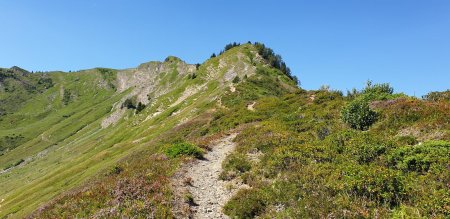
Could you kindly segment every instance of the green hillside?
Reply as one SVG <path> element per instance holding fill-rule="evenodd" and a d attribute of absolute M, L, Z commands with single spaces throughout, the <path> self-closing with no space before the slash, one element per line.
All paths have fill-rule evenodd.
<path fill-rule="evenodd" d="M 363 90 L 350 92 L 346 95 L 323 86 L 321 90 L 309 91 L 301 89 L 296 78 L 279 56 L 262 44 L 229 44 L 217 55 L 198 65 L 187 64 L 177 57 L 170 56 L 162 62 L 147 62 L 135 68 L 121 70 L 100 68 L 68 73 L 64 72 L 31 73 L 17 67 L 0 71 L 0 217 L 63 218 L 110 217 L 163 218 L 193 216 L 188 207 L 180 212 L 174 210 L 183 202 L 190 204 L 196 201 L 186 194 L 184 200 L 177 199 L 178 189 L 173 183 L 174 177 L 185 165 L 209 152 L 215 140 L 231 133 L 237 133 L 235 150 L 225 158 L 219 178 L 226 182 L 240 181 L 247 186 L 239 190 L 224 206 L 223 212 L 232 218 L 375 218 L 445 218 L 450 216 L 450 102 L 448 92 L 434 92 L 421 99 L 397 93 L 387 84 L 368 84 Z"/>

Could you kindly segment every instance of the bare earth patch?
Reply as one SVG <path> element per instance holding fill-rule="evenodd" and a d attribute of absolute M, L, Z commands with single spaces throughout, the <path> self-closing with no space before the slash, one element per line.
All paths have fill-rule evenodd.
<path fill-rule="evenodd" d="M 247 109 L 251 111 L 252 111 L 256 110 L 254 108 L 254 104 L 255 106 L 256 102 L 252 102 L 254 103 L 247 105 Z"/>

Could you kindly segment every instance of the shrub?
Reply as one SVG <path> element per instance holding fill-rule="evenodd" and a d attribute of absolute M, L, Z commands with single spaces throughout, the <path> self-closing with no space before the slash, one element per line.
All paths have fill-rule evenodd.
<path fill-rule="evenodd" d="M 450 160 L 450 142 L 444 141 L 430 141 L 419 145 L 411 146 L 404 146 L 397 149 L 388 157 L 388 161 L 390 165 L 395 167 L 404 171 L 408 171 L 425 172 L 429 170 L 432 164 L 436 164 L 442 168 L 445 168 L 447 160 Z"/>
<path fill-rule="evenodd" d="M 426 95 L 425 94 L 422 98 L 425 100 L 430 101 L 450 101 L 450 89 L 447 90 L 442 92 L 431 92 Z"/>
<path fill-rule="evenodd" d="M 347 97 L 350 99 L 362 99 L 367 101 L 382 100 L 388 100 L 406 96 L 407 95 L 401 93 L 399 94 L 394 94 L 394 88 L 389 85 L 391 84 L 387 83 L 373 84 L 372 81 L 368 80 L 365 87 L 363 90 L 359 91 L 355 89 L 351 91 L 347 91 Z"/>
<path fill-rule="evenodd" d="M 127 98 L 122 104 L 121 108 L 134 109 L 136 109 L 136 106 L 134 98 Z"/>
<path fill-rule="evenodd" d="M 243 173 L 248 171 L 251 169 L 251 165 L 244 155 L 234 154 L 232 154 L 225 160 L 224 165 L 224 169 L 227 170 L 234 170 L 238 172 Z"/>
<path fill-rule="evenodd" d="M 232 42 L 234 43 L 230 43 L 225 46 L 224 51 L 224 52 L 229 50 L 240 45 L 240 43 Z M 221 54 L 223 53 L 222 51 Z"/>
<path fill-rule="evenodd" d="M 142 102 L 139 102 L 136 108 L 136 113 L 138 113 L 142 111 L 144 108 L 145 110 L 146 105 L 141 103 Z"/>
<path fill-rule="evenodd" d="M 240 80 L 239 76 L 236 76 L 232 81 L 232 83 L 238 83 Z"/>
<path fill-rule="evenodd" d="M 366 86 L 362 91 L 363 94 L 367 94 L 371 93 L 376 94 L 393 94 L 394 90 L 393 87 L 390 86 L 389 83 L 373 84 L 372 85 L 372 81 L 368 80 L 370 81 L 367 81 Z"/>
<path fill-rule="evenodd" d="M 185 155 L 189 156 L 193 156 L 197 158 L 202 158 L 203 156 L 203 150 L 197 146 L 189 143 L 184 142 L 182 143 L 178 143 L 171 145 L 168 149 L 167 147 L 166 154 L 167 156 L 173 158 L 179 157 Z"/>
<path fill-rule="evenodd" d="M 404 181 L 404 177 L 401 173 L 397 171 L 384 168 L 380 168 L 379 166 L 373 166 L 362 169 L 356 168 L 349 171 L 354 173 L 349 174 L 349 178 L 347 178 L 345 185 L 349 187 L 350 191 L 355 195 L 365 197 L 371 200 L 376 202 L 378 205 L 387 204 L 391 206 L 396 206 L 401 203 L 402 200 L 406 198 L 406 191 Z"/>
<path fill-rule="evenodd" d="M 359 149 L 357 152 L 356 156 L 358 161 L 360 164 L 367 163 L 368 163 L 374 160 L 386 151 L 386 147 L 384 145 L 372 144 L 363 144 Z"/>
<path fill-rule="evenodd" d="M 51 78 L 40 78 L 38 81 L 38 85 L 40 85 L 46 89 L 50 88 L 54 86 L 54 84 Z"/>
<path fill-rule="evenodd" d="M 188 75 L 188 79 L 193 79 L 197 78 L 197 77 L 196 73 L 193 73 Z"/>
<path fill-rule="evenodd" d="M 13 134 L 10 136 L 5 136 L 2 138 L 0 138 L 0 152 L 7 151 L 5 150 L 10 150 L 18 146 L 26 141 L 25 137 L 20 134 L 18 135 Z"/>
<path fill-rule="evenodd" d="M 261 192 L 255 189 L 250 189 L 248 190 L 240 190 L 224 207 L 224 213 L 232 218 L 253 218 L 263 212 L 266 205 L 265 200 Z"/>
<path fill-rule="evenodd" d="M 189 204 L 190 205 L 195 205 L 195 202 L 193 197 L 192 194 L 188 193 L 189 194 L 185 194 L 184 199 L 185 203 Z"/>
<path fill-rule="evenodd" d="M 418 143 L 418 142 L 415 137 L 410 135 L 405 135 L 407 136 L 401 136 L 397 138 L 399 139 L 397 139 L 401 144 L 406 145 L 414 145 Z"/>
<path fill-rule="evenodd" d="M 344 122 L 348 124 L 351 128 L 361 130 L 367 130 L 372 124 L 376 122 L 377 118 L 377 114 L 375 111 L 371 110 L 367 102 L 368 101 L 360 100 L 355 100 L 351 102 L 346 106 L 345 106 L 341 112 L 341 117 Z"/>
<path fill-rule="evenodd" d="M 125 170 L 120 166 L 116 165 L 112 167 L 109 172 L 110 175 L 115 175 L 119 174 Z"/>
<path fill-rule="evenodd" d="M 245 173 L 251 169 L 251 165 L 249 161 L 247 161 L 246 156 L 241 154 L 235 153 L 230 155 L 229 155 L 223 163 L 222 165 L 224 170 L 223 171 L 218 177 L 222 180 L 230 180 L 234 178 L 239 174 Z"/>

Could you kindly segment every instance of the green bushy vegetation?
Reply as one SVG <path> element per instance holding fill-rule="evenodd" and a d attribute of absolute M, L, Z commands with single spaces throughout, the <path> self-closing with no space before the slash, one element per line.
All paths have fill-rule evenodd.
<path fill-rule="evenodd" d="M 0 153 L 3 154 L 3 151 L 8 150 L 10 150 L 16 147 L 24 142 L 24 138 L 23 136 L 19 134 L 19 135 L 12 134 L 11 136 L 4 136 L 4 137 L 0 139 Z"/>
<path fill-rule="evenodd" d="M 132 109 L 134 109 L 136 113 L 140 113 L 142 111 L 146 108 L 146 105 L 141 102 L 135 103 L 137 102 L 136 97 L 130 97 L 132 98 L 128 98 L 122 103 L 121 108 Z"/>
<path fill-rule="evenodd" d="M 354 97 L 343 97 L 342 93 L 326 89 L 308 92 L 300 90 L 295 93 L 272 92 L 272 97 L 254 95 L 250 97 L 236 93 L 226 97 L 224 103 L 239 103 L 257 100 L 256 112 L 241 110 L 238 105 L 226 105 L 231 107 L 230 112 L 218 112 L 217 119 L 212 125 L 231 127 L 241 124 L 252 124 L 237 136 L 238 149 L 224 163 L 231 171 L 242 163 L 251 165 L 244 174 L 224 175 L 223 179 L 239 177 L 252 187 L 251 191 L 243 190 L 232 198 L 223 209 L 230 217 L 247 218 L 258 216 L 262 218 L 292 218 L 349 217 L 393 217 L 400 214 L 406 217 L 445 217 L 448 213 L 448 201 L 449 193 L 446 188 L 450 172 L 445 167 L 449 159 L 448 149 L 445 142 L 426 143 L 418 144 L 418 139 L 426 139 L 431 133 L 423 132 L 404 136 L 405 128 L 412 127 L 419 129 L 432 126 L 437 133 L 449 129 L 448 122 L 450 118 L 445 109 L 449 106 L 442 102 L 431 104 L 394 93 L 388 84 L 382 85 L 370 85 Z M 364 110 L 379 113 L 377 123 L 363 123 L 354 127 L 346 126 L 342 118 L 343 109 L 359 102 L 364 102 Z M 248 153 L 255 150 L 264 153 L 258 163 L 248 163 L 246 157 Z M 237 86 L 238 91 L 243 87 L 251 89 L 252 80 L 247 80 Z M 450 139 L 446 134 L 438 135 L 432 134 L 440 139 Z M 368 130 L 360 133 L 359 129 Z"/>
<path fill-rule="evenodd" d="M 258 215 L 264 210 L 266 203 L 264 199 L 263 195 L 260 191 L 256 190 L 241 190 L 235 195 L 233 199 L 224 206 L 224 212 L 228 215 L 233 218 L 253 218 Z"/>
<path fill-rule="evenodd" d="M 298 85 L 300 84 L 300 82 L 296 76 L 292 74 L 290 69 L 283 60 L 281 56 L 275 53 L 272 49 L 268 47 L 264 44 L 263 43 L 255 42 L 253 45 L 256 50 L 256 51 L 267 63 L 269 65 L 274 68 L 279 70 Z M 227 44 L 224 48 L 224 50 L 220 51 L 219 56 L 223 54 L 227 51 L 240 46 L 241 44 L 236 42 L 235 42 Z M 217 54 L 213 53 L 210 58 L 215 58 Z M 253 63 L 253 54 L 249 53 L 248 53 L 251 57 L 251 59 Z M 250 40 L 247 44 L 248 45 L 252 45 L 251 44 Z"/>
<path fill-rule="evenodd" d="M 273 67 L 274 68 L 281 70 L 280 71 L 298 84 L 299 84 L 299 82 L 298 78 L 294 75 L 293 76 L 290 69 L 285 63 L 280 55 L 274 53 L 274 51 L 270 48 L 266 47 L 265 45 L 261 43 L 255 42 L 254 46 L 256 47 L 258 54 L 262 56 L 264 59 L 268 61 L 269 65 Z"/>
<path fill-rule="evenodd" d="M 443 171 L 446 167 L 450 158 L 450 142 L 444 141 L 429 141 L 424 143 L 416 145 L 410 146 L 404 146 L 400 147 L 393 151 L 388 158 L 389 163 L 394 167 L 403 171 L 415 171 L 421 173 L 429 171 L 430 169 L 433 171 Z"/>
<path fill-rule="evenodd" d="M 406 97 L 406 95 L 402 93 L 394 93 L 394 88 L 389 85 L 391 84 L 385 83 L 377 83 L 373 84 L 373 82 L 369 80 L 368 80 L 365 87 L 360 91 L 353 89 L 350 93 L 348 90 L 347 95 L 350 99 L 356 99 L 368 101 L 386 100 L 390 100 L 402 97 Z"/>
<path fill-rule="evenodd" d="M 345 123 L 346 123 L 352 128 L 360 130 L 367 130 L 372 124 L 376 122 L 377 118 L 377 114 L 375 111 L 371 110 L 367 101 L 361 100 L 354 100 L 344 107 L 341 113 L 342 119 Z"/>
<path fill-rule="evenodd" d="M 241 46 L 240 45 L 240 43 L 234 42 L 232 43 L 227 44 L 224 48 L 224 50 L 223 50 L 218 54 L 221 55 L 225 52 L 235 47 Z"/>
<path fill-rule="evenodd" d="M 251 164 L 247 159 L 246 157 L 240 154 L 233 154 L 229 156 L 228 156 L 226 160 L 224 161 L 222 165 L 223 167 L 223 171 L 220 175 L 221 180 L 222 179 L 228 179 L 228 180 L 233 178 L 237 175 L 240 175 L 250 170 L 251 168 Z"/>
<path fill-rule="evenodd" d="M 190 156 L 192 156 L 198 158 L 202 158 L 204 153 L 202 149 L 195 145 L 190 143 L 183 142 L 181 143 L 177 143 L 172 145 L 167 148 L 165 152 L 167 156 L 173 158 L 185 155 Z"/>
<path fill-rule="evenodd" d="M 424 100 L 433 101 L 445 101 L 450 102 L 450 89 L 442 92 L 431 92 L 427 94 L 422 97 Z"/>

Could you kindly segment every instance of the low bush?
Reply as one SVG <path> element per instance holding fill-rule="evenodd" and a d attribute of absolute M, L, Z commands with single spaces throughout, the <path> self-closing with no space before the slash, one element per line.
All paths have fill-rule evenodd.
<path fill-rule="evenodd" d="M 141 111 L 145 109 L 146 105 L 141 103 L 142 102 L 139 102 L 136 108 L 136 113 L 140 113 Z"/>
<path fill-rule="evenodd" d="M 418 143 L 417 139 L 414 136 L 408 135 L 404 136 L 402 136 L 398 137 L 397 141 L 402 144 L 405 145 L 414 145 Z"/>
<path fill-rule="evenodd" d="M 224 207 L 224 213 L 228 215 L 232 218 L 253 218 L 261 213 L 265 209 L 266 203 L 262 193 L 255 189 L 251 189 L 247 190 L 240 190 Z"/>
<path fill-rule="evenodd" d="M 224 169 L 227 170 L 234 170 L 238 172 L 243 173 L 248 171 L 251 169 L 251 165 L 249 161 L 247 161 L 246 157 L 243 155 L 236 154 L 232 154 L 225 160 L 224 165 Z"/>
<path fill-rule="evenodd" d="M 404 182 L 404 176 L 398 171 L 377 167 L 379 166 L 371 166 L 363 169 L 352 168 L 347 173 L 346 185 L 350 194 L 364 197 L 376 202 L 380 205 L 385 204 L 392 207 L 400 204 L 402 200 L 406 198 L 406 190 Z"/>
<path fill-rule="evenodd" d="M 447 90 L 442 92 L 431 92 L 426 95 L 425 94 L 422 98 L 425 100 L 430 101 L 445 101 L 449 102 L 450 100 L 450 89 Z"/>
<path fill-rule="evenodd" d="M 446 141 L 430 141 L 419 145 L 411 146 L 404 146 L 397 149 L 388 157 L 389 164 L 394 167 L 401 170 L 405 171 L 409 171 L 424 172 L 428 171 L 433 164 L 439 166 L 436 168 L 440 169 L 445 168 L 450 157 L 450 142 Z"/>
<path fill-rule="evenodd" d="M 246 172 L 250 170 L 251 168 L 251 164 L 244 155 L 243 155 L 235 153 L 230 155 L 229 155 L 223 163 L 223 167 L 224 171 L 220 174 L 220 178 L 223 180 L 228 180 L 234 178 L 237 174 L 241 174 Z"/>
<path fill-rule="evenodd" d="M 359 163 L 362 164 L 371 162 L 386 151 L 386 147 L 384 145 L 372 144 L 364 144 L 360 146 L 359 147 L 357 153 L 356 151 L 356 156 Z"/>
<path fill-rule="evenodd" d="M 198 158 L 202 158 L 204 153 L 202 149 L 197 146 L 196 145 L 184 142 L 182 143 L 177 143 L 172 145 L 168 148 L 167 148 L 165 152 L 168 157 L 174 158 L 179 157 L 184 155 L 191 156 Z"/>
<path fill-rule="evenodd" d="M 128 98 L 122 103 L 121 108 L 134 109 L 136 109 L 136 105 L 135 101 L 136 102 L 135 98 Z"/>
<path fill-rule="evenodd" d="M 239 76 L 236 76 L 232 81 L 232 83 L 236 83 L 240 82 L 240 80 Z"/>

